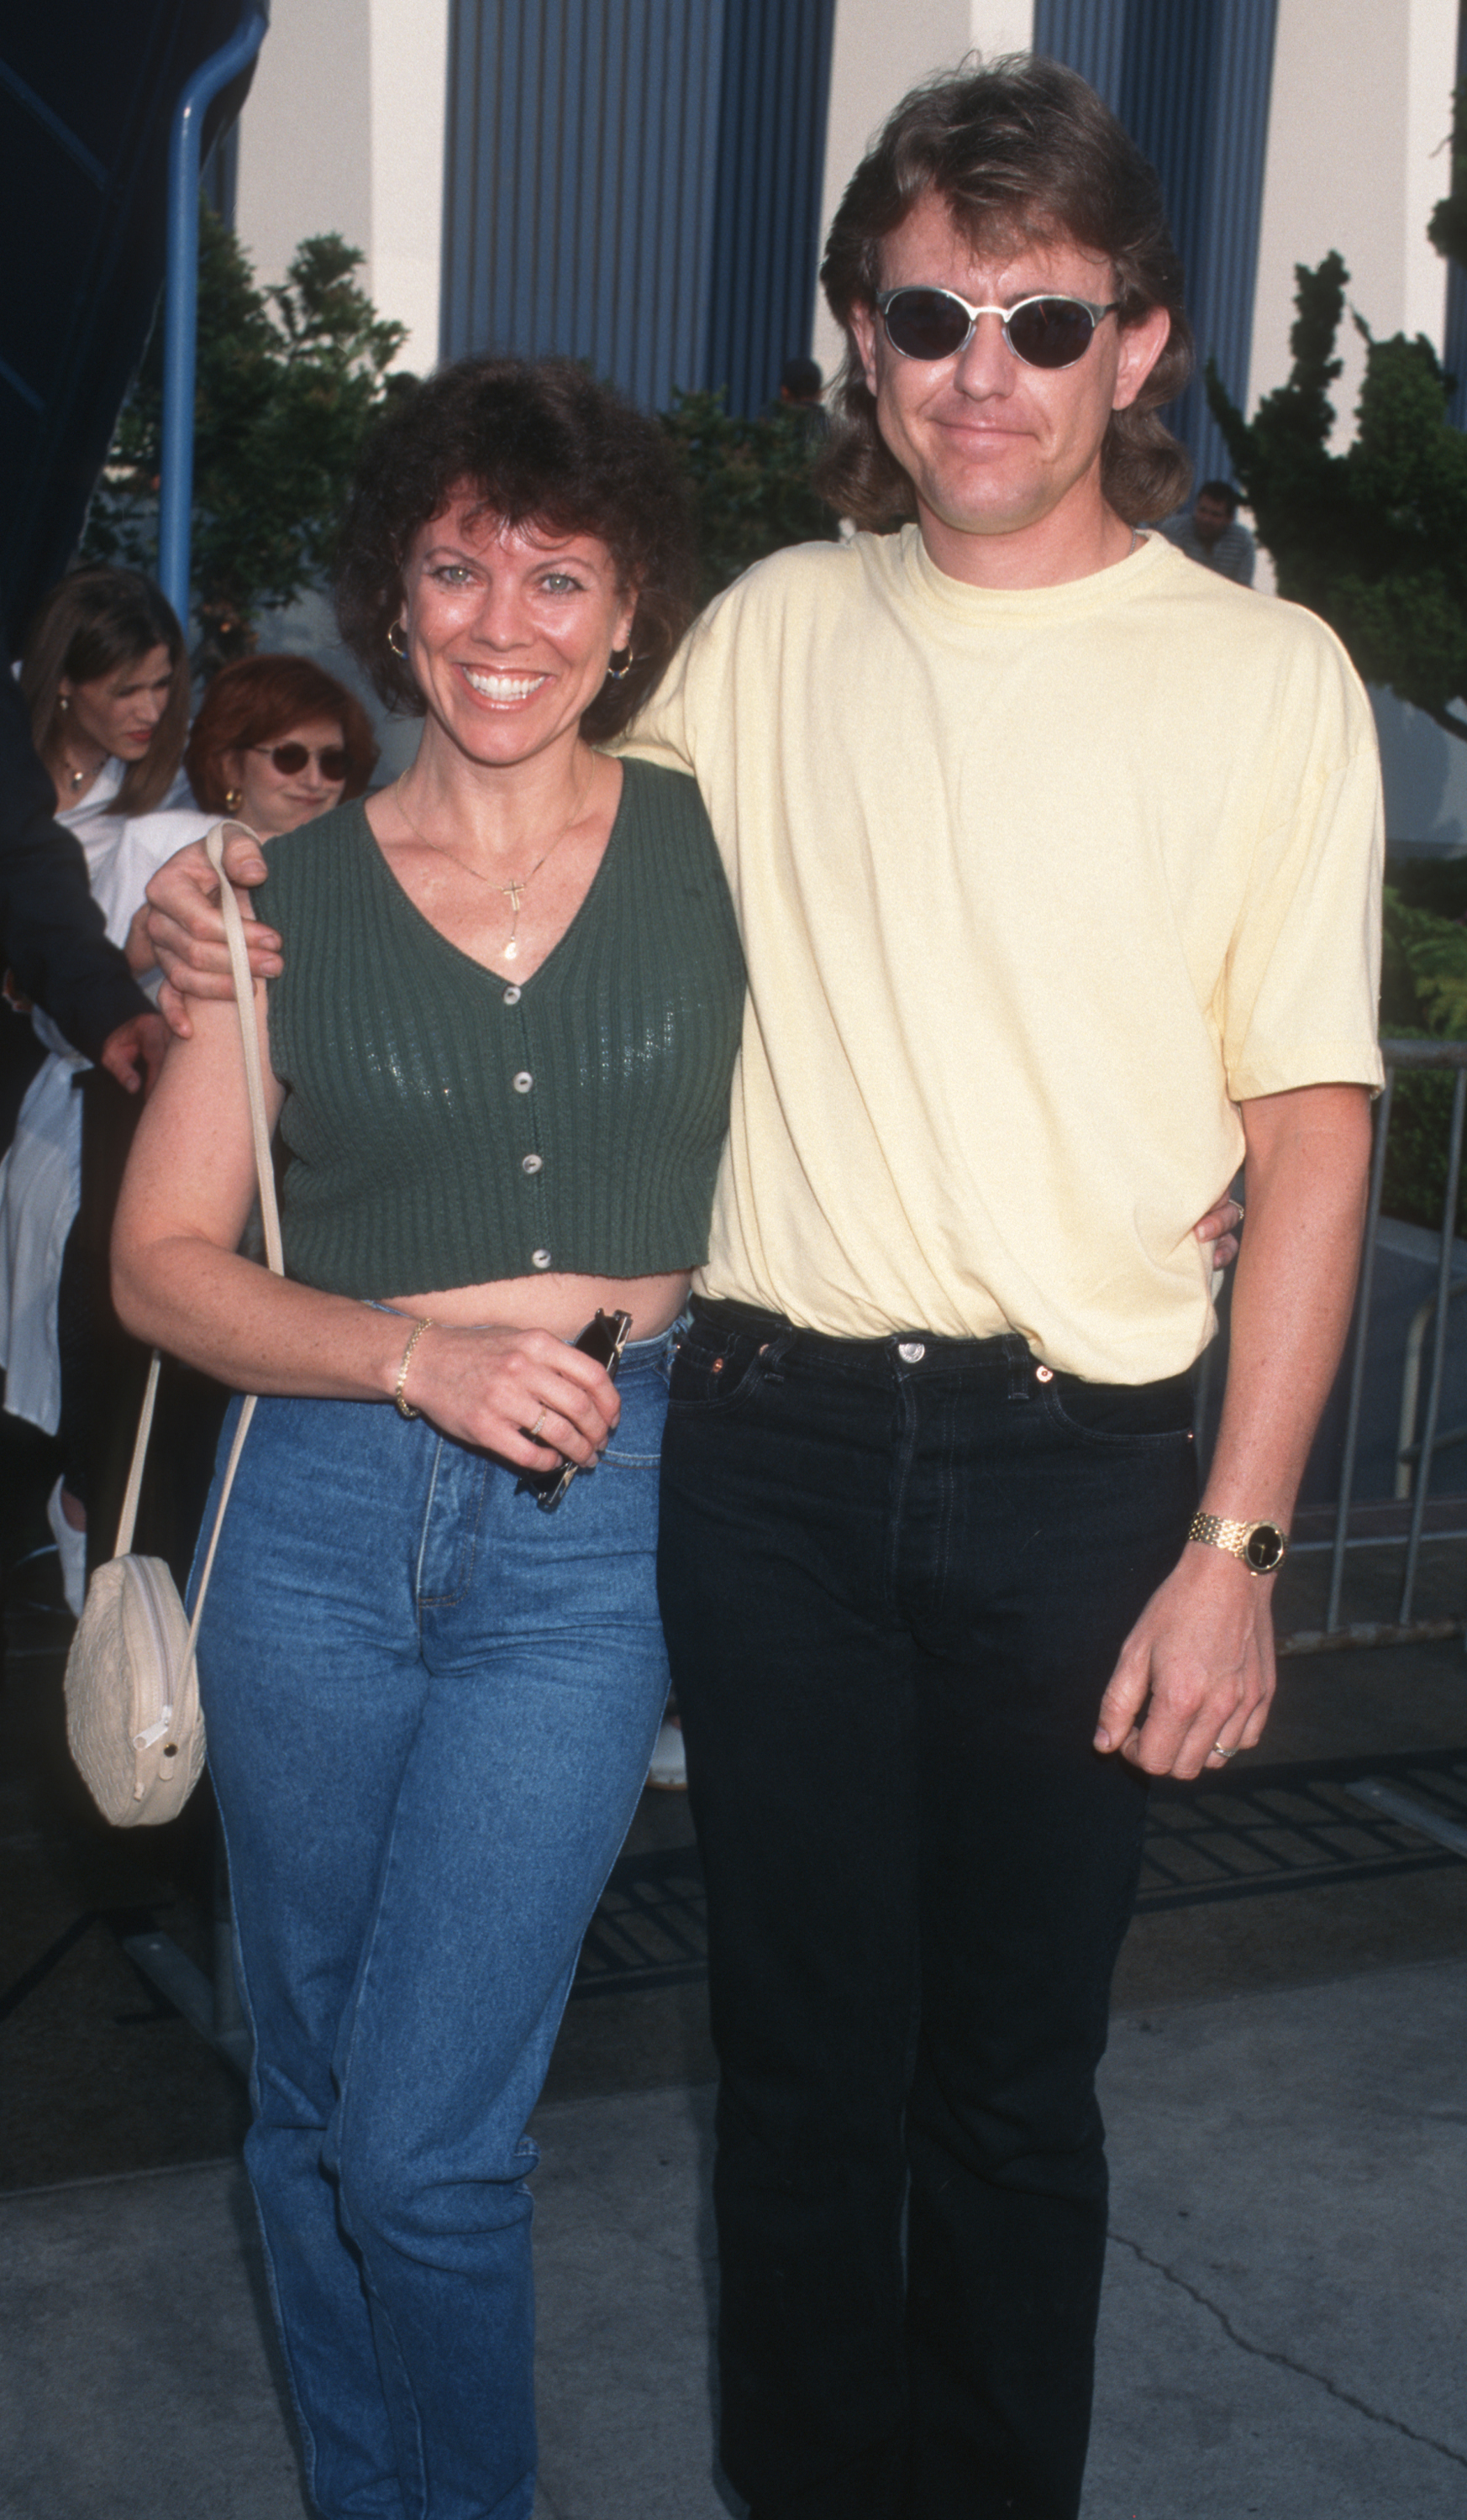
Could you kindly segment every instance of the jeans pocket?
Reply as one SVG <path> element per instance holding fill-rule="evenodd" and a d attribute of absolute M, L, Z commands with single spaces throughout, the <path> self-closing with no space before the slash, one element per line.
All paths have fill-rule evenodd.
<path fill-rule="evenodd" d="M 1116 1385 L 1087 1382 L 1075 1375 L 1057 1372 L 1043 1387 L 1043 1409 L 1050 1423 L 1063 1433 L 1102 1448 L 1182 1445 L 1192 1442 L 1194 1394 L 1190 1372 L 1140 1385 Z"/>
<path fill-rule="evenodd" d="M 796 1334 L 789 1328 L 765 1342 L 747 1329 L 724 1330 L 696 1319 L 678 1342 L 669 1382 L 669 1411 L 672 1415 L 721 1410 L 754 1397 L 771 1372 L 776 1373 Z"/>

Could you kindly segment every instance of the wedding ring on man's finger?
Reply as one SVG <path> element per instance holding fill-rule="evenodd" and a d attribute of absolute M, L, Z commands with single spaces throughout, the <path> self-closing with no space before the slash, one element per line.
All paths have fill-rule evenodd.
<path fill-rule="evenodd" d="M 526 1431 L 530 1441 L 537 1441 L 549 1413 L 547 1405 L 541 1409 L 533 1423 Z"/>
<path fill-rule="evenodd" d="M 1215 1741 L 1214 1747 L 1214 1754 L 1218 1756 L 1225 1761 L 1229 1761 L 1237 1752 L 1237 1748 L 1242 1745 L 1235 1745 L 1231 1748 L 1226 1747 L 1219 1741 Z"/>

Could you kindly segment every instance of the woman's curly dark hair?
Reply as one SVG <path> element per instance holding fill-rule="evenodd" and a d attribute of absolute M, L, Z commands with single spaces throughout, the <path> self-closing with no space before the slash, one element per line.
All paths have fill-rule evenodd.
<path fill-rule="evenodd" d="M 832 311 L 847 333 L 847 352 L 835 394 L 837 425 L 815 477 L 820 494 L 859 525 L 878 529 L 917 514 L 912 484 L 883 441 L 850 326 L 851 309 L 876 305 L 881 246 L 926 194 L 936 193 L 977 250 L 1017 238 L 1039 242 L 1062 237 L 1112 262 L 1122 328 L 1163 305 L 1170 316 L 1170 335 L 1136 402 L 1112 416 L 1102 451 L 1102 486 L 1111 505 L 1130 524 L 1169 516 L 1184 502 L 1191 476 L 1189 458 L 1156 414 L 1181 390 L 1192 369 L 1192 336 L 1183 305 L 1183 279 L 1155 171 L 1101 98 L 1078 73 L 1045 57 L 1012 56 L 925 82 L 899 105 L 850 180 L 830 232 L 820 277 Z"/>
<path fill-rule="evenodd" d="M 660 679 L 694 612 L 695 548 L 690 503 L 671 446 L 660 425 L 568 358 L 529 360 L 487 355 L 464 358 L 396 395 L 364 449 L 340 541 L 335 579 L 338 617 L 344 638 L 385 701 L 395 710 L 422 715 L 426 704 L 408 666 L 387 643 L 404 605 L 403 569 L 414 536 L 467 488 L 487 512 L 512 526 L 534 524 L 560 534 L 591 534 L 607 545 L 622 588 L 636 591 L 631 668 L 620 681 L 609 680 L 580 720 L 587 741 L 602 742 L 623 730 Z"/>

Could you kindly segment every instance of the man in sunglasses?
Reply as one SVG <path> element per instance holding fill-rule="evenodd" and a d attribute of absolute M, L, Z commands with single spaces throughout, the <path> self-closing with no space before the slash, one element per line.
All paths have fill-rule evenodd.
<path fill-rule="evenodd" d="M 1147 1778 L 1215 1772 L 1260 1739 L 1273 1684 L 1268 1601 L 1296 1488 L 1350 1314 L 1369 1138 L 1381 819 L 1373 727 L 1362 690 L 1331 634 L 1292 607 L 1261 605 L 1137 528 L 1180 504 L 1187 465 L 1157 417 L 1190 364 L 1179 274 L 1153 173 L 1090 88 L 1054 63 L 1019 60 L 935 83 L 899 108 L 849 184 L 822 273 L 848 345 L 826 486 L 864 531 L 768 559 L 709 608 L 636 727 L 633 747 L 695 771 L 725 853 L 749 960 L 750 997 L 708 1265 L 674 1369 L 664 1466 L 662 1596 L 708 1881 L 711 2017 L 722 2069 L 717 2172 L 723 2459 L 759 2520 L 1072 2520 L 1079 2501 L 1107 2211 L 1095 2089 L 1112 1971 L 1137 1881 Z M 1213 1331 L 1209 1268 L 1190 1232 L 1247 1155 L 1249 1204 L 1223 1424 L 1197 1517 L 1190 1370 Z"/>
<path fill-rule="evenodd" d="M 1064 2520 L 1079 2503 L 1106 2221 L 1106 2173 L 1093 2079 L 1138 1868 L 1147 1778 L 1215 1773 L 1261 1738 L 1273 1684 L 1270 1581 L 1351 1308 L 1370 1137 L 1381 834 L 1373 721 L 1332 634 L 1293 608 L 1261 605 L 1137 528 L 1179 506 L 1187 465 L 1156 415 L 1186 381 L 1191 347 L 1156 176 L 1076 74 L 1038 59 L 954 75 L 906 101 L 854 174 L 831 233 L 821 279 L 848 342 L 823 486 L 864 532 L 774 556 L 721 596 L 695 627 L 638 732 L 697 776 L 728 860 L 752 988 L 711 1252 L 674 1372 L 664 1460 L 662 1595 L 709 1890 L 711 2014 L 722 2073 L 717 2170 L 723 2460 L 759 2520 Z M 1226 1412 L 1198 1514 L 1190 1371 L 1213 1330 L 1209 1273 L 1188 1231 L 1247 1155 L 1249 1219 L 1235 1291 Z"/>

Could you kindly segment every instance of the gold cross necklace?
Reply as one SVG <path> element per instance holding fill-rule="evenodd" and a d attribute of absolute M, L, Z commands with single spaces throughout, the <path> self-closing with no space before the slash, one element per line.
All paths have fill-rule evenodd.
<path fill-rule="evenodd" d="M 497 884 L 443 846 L 429 839 L 408 812 L 402 795 L 401 777 L 393 784 L 397 806 L 409 828 L 424 845 L 446 857 L 474 879 L 491 887 L 512 902 L 512 925 L 510 937 L 500 950 L 501 959 L 513 962 L 519 957 L 518 929 L 522 895 L 551 856 L 581 818 L 594 775 L 594 765 L 572 815 L 552 841 L 526 874 L 505 883 Z"/>

